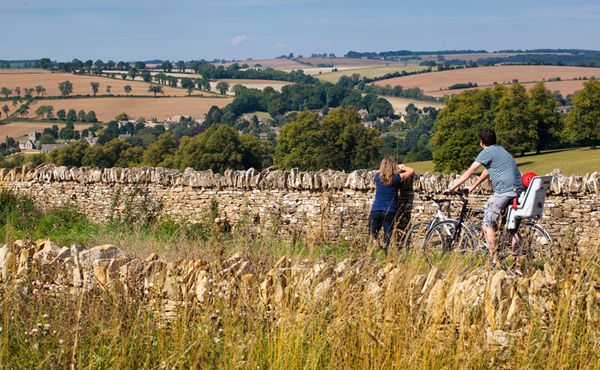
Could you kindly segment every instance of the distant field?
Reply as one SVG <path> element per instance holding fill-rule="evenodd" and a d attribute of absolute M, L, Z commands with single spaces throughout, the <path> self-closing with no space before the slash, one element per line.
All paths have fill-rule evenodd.
<path fill-rule="evenodd" d="M 304 65 L 293 60 L 285 58 L 279 59 L 270 59 L 248 60 L 235 62 L 241 65 L 243 64 L 247 64 L 251 67 L 253 67 L 257 64 L 259 64 L 264 68 L 270 68 L 280 70 L 292 70 L 303 69 Z M 234 63 L 234 62 L 227 62 L 225 63 L 212 63 L 216 66 L 222 66 L 227 67 Z"/>
<path fill-rule="evenodd" d="M 579 148 L 552 151 L 538 155 L 528 155 L 524 157 L 515 158 L 521 173 L 533 171 L 539 174 L 544 174 L 552 172 L 556 168 L 560 169 L 563 174 L 568 175 L 576 174 L 583 175 L 597 171 L 600 171 L 600 149 L 592 150 L 587 147 Z M 422 162 L 415 162 L 410 164 L 418 173 L 433 172 L 434 165 L 432 161 L 424 161 Z"/>
<path fill-rule="evenodd" d="M 559 66 L 512 65 L 514 66 L 496 66 L 461 69 L 420 74 L 389 79 L 375 82 L 374 84 L 382 86 L 389 85 L 394 86 L 399 85 L 406 88 L 415 87 L 422 88 L 427 95 L 440 96 L 460 93 L 462 90 L 447 90 L 448 87 L 454 84 L 472 82 L 478 84 L 480 88 L 492 86 L 494 82 L 510 84 L 514 78 L 523 83 L 529 83 L 559 77 L 563 79 L 570 79 L 582 77 L 593 77 L 600 78 L 600 68 Z M 559 89 L 563 94 L 571 93 L 579 89 L 585 81 L 559 81 L 548 83 L 548 87 L 553 90 Z"/>
<path fill-rule="evenodd" d="M 60 128 L 64 127 L 66 123 L 52 122 L 10 122 L 12 123 L 4 124 L 0 125 L 0 137 L 5 138 L 6 136 L 11 137 L 18 139 L 24 136 L 27 136 L 29 132 L 34 131 L 43 131 L 44 128 L 48 128 L 56 125 Z M 75 127 L 80 130 L 83 128 L 91 126 L 89 124 L 81 123 L 75 123 Z"/>
<path fill-rule="evenodd" d="M 44 73 L 46 74 L 50 73 L 49 71 L 44 69 L 38 68 L 28 68 L 18 69 L 14 68 L 12 69 L 0 69 L 0 75 L 7 74 L 35 74 Z"/>
<path fill-rule="evenodd" d="M 232 93 L 232 88 L 236 85 L 240 85 L 244 86 L 248 88 L 252 88 L 262 90 L 267 87 L 272 87 L 279 92 L 284 86 L 291 85 L 291 82 L 272 80 L 264 80 L 242 79 L 221 79 L 223 80 L 214 81 L 210 82 L 213 92 L 217 91 L 215 86 L 222 81 L 228 83 L 230 87 L 230 93 Z"/>
<path fill-rule="evenodd" d="M 405 71 L 409 72 L 421 70 L 425 69 L 427 67 L 413 66 L 404 66 L 400 64 L 389 66 L 382 66 L 358 68 L 345 69 L 334 72 L 330 72 L 314 75 L 318 78 L 323 81 L 335 83 L 343 76 L 350 76 L 355 73 L 363 77 L 371 78 L 380 77 L 390 73 Z"/>
<path fill-rule="evenodd" d="M 522 54 L 524 53 L 472 53 L 470 54 L 443 54 L 442 56 L 447 60 L 456 60 L 475 61 L 479 59 L 492 58 L 503 58 Z M 431 54 L 429 55 L 421 55 L 420 57 L 424 60 L 437 60 L 438 56 L 437 54 Z"/>
<path fill-rule="evenodd" d="M 439 109 L 444 107 L 444 103 L 435 102 L 431 102 L 419 100 L 415 100 L 402 98 L 384 96 L 382 97 L 390 102 L 393 108 L 396 113 L 406 113 L 406 108 L 410 103 L 414 104 L 417 108 L 422 109 L 425 107 L 433 107 Z"/>
<path fill-rule="evenodd" d="M 344 69 L 349 69 L 364 68 L 382 66 L 390 66 L 394 65 L 403 66 L 406 64 L 402 62 L 387 61 L 372 59 L 331 58 L 303 58 L 297 59 L 310 65 L 300 63 L 294 60 L 290 60 L 285 58 L 279 59 L 272 59 L 250 60 L 235 62 L 239 64 L 247 64 L 252 67 L 259 63 L 264 68 L 269 68 L 286 71 L 296 70 L 300 69 L 304 70 L 306 74 L 318 74 L 319 71 L 324 72 L 329 71 L 333 68 Z M 214 63 L 214 65 L 227 67 L 234 62 L 227 62 L 225 63 Z M 320 64 L 333 65 L 333 67 L 316 67 Z"/>
<path fill-rule="evenodd" d="M 92 91 L 90 82 L 96 82 L 100 83 L 98 95 L 106 94 L 106 86 L 111 86 L 111 93 L 115 95 L 120 94 L 125 95 L 124 88 L 125 85 L 129 85 L 133 88 L 131 94 L 136 95 L 147 95 L 152 97 L 153 93 L 147 91 L 150 84 L 146 82 L 117 79 L 95 76 L 86 76 L 63 73 L 56 73 L 40 72 L 38 73 L 0 73 L 0 87 L 6 87 L 12 89 L 16 87 L 20 87 L 22 96 L 24 88 L 28 87 L 33 88 L 38 85 L 43 86 L 47 91 L 46 95 L 53 96 L 61 95 L 58 85 L 61 82 L 68 80 L 73 83 L 73 95 L 92 95 Z M 180 89 L 163 86 L 165 95 L 178 96 L 184 96 L 188 94 L 184 89 Z"/>
<path fill-rule="evenodd" d="M 74 109 L 77 111 L 82 109 L 86 111 L 94 110 L 97 116 L 100 121 L 107 121 L 112 119 L 120 113 L 124 112 L 133 117 L 143 117 L 147 119 L 155 118 L 159 120 L 163 120 L 176 115 L 191 115 L 195 117 L 200 117 L 207 112 L 214 105 L 222 107 L 230 103 L 232 98 L 207 98 L 185 97 L 178 97 L 176 98 L 96 98 L 56 100 L 47 100 L 39 102 L 36 104 L 52 105 L 55 112 L 60 109 Z M 35 103 L 29 111 L 34 112 L 36 108 Z"/>

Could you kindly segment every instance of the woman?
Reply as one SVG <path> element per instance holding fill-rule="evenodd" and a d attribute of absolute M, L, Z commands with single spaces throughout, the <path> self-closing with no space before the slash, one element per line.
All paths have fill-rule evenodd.
<path fill-rule="evenodd" d="M 375 175 L 375 179 L 376 189 L 375 196 L 369 217 L 369 234 L 376 238 L 383 225 L 384 233 L 385 247 L 386 253 L 389 246 L 394 223 L 398 209 L 398 194 L 399 188 L 402 182 L 411 177 L 414 173 L 413 169 L 402 164 L 398 165 L 393 158 L 387 157 L 382 160 L 379 170 Z"/>

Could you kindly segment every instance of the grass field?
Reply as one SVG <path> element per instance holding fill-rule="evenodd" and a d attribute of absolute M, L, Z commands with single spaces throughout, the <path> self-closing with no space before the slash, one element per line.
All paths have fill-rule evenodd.
<path fill-rule="evenodd" d="M 533 171 L 541 175 L 552 172 L 555 169 L 560 169 L 562 173 L 568 176 L 574 174 L 583 175 L 597 171 L 600 172 L 600 149 L 593 150 L 587 147 L 577 148 L 551 151 L 537 155 L 533 154 L 515 158 L 518 166 L 521 173 Z M 415 169 L 417 173 L 433 172 L 434 166 L 433 161 L 424 161 L 407 164 Z"/>
<path fill-rule="evenodd" d="M 323 73 L 314 76 L 323 81 L 335 83 L 343 76 L 349 76 L 356 73 L 363 77 L 371 78 L 380 77 L 389 73 L 405 71 L 409 72 L 421 70 L 425 69 L 425 67 L 415 66 L 404 66 L 400 64 L 388 66 L 380 66 L 344 69 L 334 72 Z"/>
<path fill-rule="evenodd" d="M 426 107 L 433 107 L 437 109 L 440 109 L 444 107 L 444 103 L 434 102 L 425 101 L 402 98 L 384 96 L 382 97 L 390 102 L 396 114 L 401 113 L 403 114 L 406 113 L 406 108 L 410 103 L 414 104 L 417 108 L 422 109 Z"/>
<path fill-rule="evenodd" d="M 34 131 L 43 131 L 44 128 L 49 128 L 54 125 L 56 125 L 60 128 L 64 127 L 66 123 L 58 122 L 29 122 L 12 122 L 5 124 L 0 124 L 0 138 L 3 138 L 7 136 L 17 139 L 28 135 L 29 132 Z M 75 128 L 80 130 L 91 125 L 84 123 L 75 123 Z"/>
<path fill-rule="evenodd" d="M 71 81 L 73 85 L 73 95 L 92 95 L 91 81 L 100 83 L 98 95 L 107 94 L 106 90 L 107 86 L 111 86 L 111 93 L 115 95 L 125 95 L 124 88 L 125 85 L 130 85 L 132 89 L 131 95 L 144 95 L 153 96 L 153 92 L 148 92 L 149 83 L 144 82 L 118 79 L 114 79 L 98 76 L 76 75 L 64 73 L 57 73 L 39 72 L 37 73 L 0 73 L 0 87 L 6 87 L 14 90 L 15 87 L 21 87 L 21 95 L 24 94 L 24 88 L 33 88 L 38 85 L 43 86 L 47 91 L 47 96 L 57 96 L 61 95 L 58 84 L 66 80 Z M 165 95 L 178 96 L 184 96 L 188 94 L 185 89 L 174 88 L 163 86 Z"/>
<path fill-rule="evenodd" d="M 496 66 L 461 69 L 420 74 L 389 79 L 375 82 L 374 84 L 382 86 L 389 85 L 394 86 L 399 85 L 406 88 L 419 87 L 428 95 L 439 96 L 460 93 L 462 90 L 446 90 L 453 84 L 470 82 L 477 83 L 480 88 L 492 86 L 494 82 L 504 84 L 510 84 L 515 79 L 522 83 L 534 82 L 559 77 L 564 80 L 582 77 L 593 77 L 600 78 L 600 68 L 575 67 L 563 66 L 535 66 L 516 65 L 512 66 Z M 550 90 L 559 90 L 564 94 L 572 93 L 580 88 L 585 81 L 559 81 L 547 83 Z"/>
<path fill-rule="evenodd" d="M 36 102 L 39 104 L 50 105 L 54 107 L 54 113 L 60 109 L 75 109 L 76 111 L 83 110 L 87 111 L 94 110 L 99 121 L 107 121 L 112 119 L 118 114 L 124 112 L 133 117 L 143 117 L 147 119 L 155 118 L 159 120 L 163 120 L 176 115 L 191 115 L 198 118 L 207 112 L 214 105 L 222 107 L 230 103 L 232 98 L 208 98 L 186 97 L 162 98 L 130 98 L 123 97 L 119 98 L 96 98 L 74 99 L 44 100 Z M 33 113 L 38 105 L 32 104 L 30 109 Z"/>

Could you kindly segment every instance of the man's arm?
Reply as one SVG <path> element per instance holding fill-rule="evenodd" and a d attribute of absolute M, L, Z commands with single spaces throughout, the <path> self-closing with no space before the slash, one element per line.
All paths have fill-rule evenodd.
<path fill-rule="evenodd" d="M 454 191 L 471 177 L 475 172 L 481 165 L 481 163 L 477 162 L 473 162 L 471 166 L 455 181 L 453 185 L 451 185 L 448 189 L 449 193 Z"/>
<path fill-rule="evenodd" d="M 473 185 L 468 188 L 469 190 L 469 192 L 471 192 L 487 179 L 489 176 L 487 169 L 484 169 L 484 170 L 477 180 Z"/>
<path fill-rule="evenodd" d="M 398 167 L 398 169 L 400 172 L 401 181 L 404 181 L 411 177 L 415 172 L 411 167 L 406 166 L 403 164 L 399 164 Z"/>

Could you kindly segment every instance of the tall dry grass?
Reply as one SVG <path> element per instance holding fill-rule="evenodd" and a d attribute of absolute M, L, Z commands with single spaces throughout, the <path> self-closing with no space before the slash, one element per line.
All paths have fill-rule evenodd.
<path fill-rule="evenodd" d="M 600 256 L 597 251 L 563 258 L 553 263 L 561 291 L 548 317 L 541 317 L 536 311 L 526 312 L 528 323 L 505 348 L 486 343 L 485 319 L 465 317 L 462 321 L 451 323 L 430 318 L 410 304 L 414 297 L 414 284 L 417 276 L 428 273 L 429 266 L 423 257 L 416 254 L 403 254 L 376 259 L 370 252 L 352 252 L 357 257 L 349 270 L 360 269 L 360 275 L 346 273 L 339 277 L 329 295 L 314 300 L 287 302 L 276 309 L 260 300 L 258 287 L 231 299 L 216 297 L 205 305 L 184 305 L 170 321 L 165 319 L 165 307 L 156 300 L 135 300 L 96 290 L 83 294 L 61 293 L 39 287 L 36 282 L 39 277 L 33 270 L 29 280 L 18 284 L 3 285 L 0 291 L 0 363 L 3 368 L 272 368 L 278 369 L 357 368 L 397 369 L 416 368 L 600 368 L 600 328 L 591 328 L 581 297 L 594 292 L 583 281 L 600 281 Z M 327 257 L 311 255 L 310 247 L 247 236 L 228 240 L 214 238 L 203 242 L 204 258 L 219 260 L 234 252 L 242 253 L 257 266 L 257 275 L 265 274 L 273 265 L 273 260 L 283 252 L 295 253 L 296 259 L 312 263 Z M 400 273 L 391 279 L 383 303 L 377 300 L 368 282 L 377 280 L 376 275 L 388 262 L 400 267 Z M 444 278 L 453 281 L 465 273 L 460 259 L 445 263 L 443 270 Z M 299 254 L 297 248 L 307 249 Z"/>

